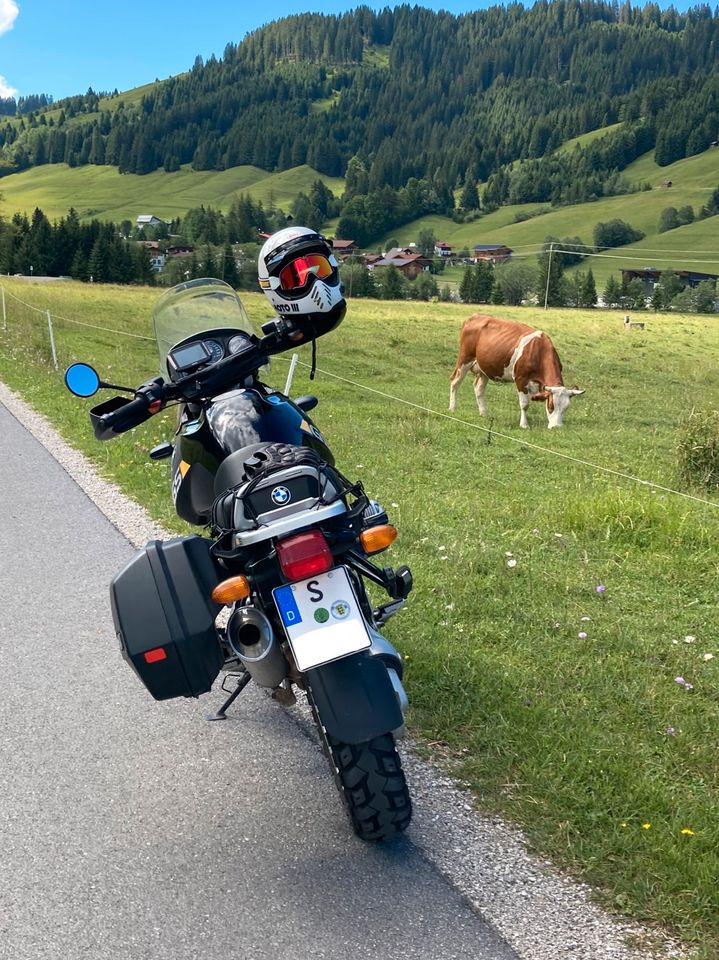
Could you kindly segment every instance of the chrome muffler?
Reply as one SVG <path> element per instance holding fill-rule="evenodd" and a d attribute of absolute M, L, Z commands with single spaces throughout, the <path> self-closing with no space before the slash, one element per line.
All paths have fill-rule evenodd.
<path fill-rule="evenodd" d="M 275 637 L 271 622 L 263 612 L 252 606 L 244 606 L 235 609 L 229 618 L 226 629 L 227 640 L 232 650 L 250 673 L 254 681 L 260 686 L 274 689 L 280 686 L 288 671 L 288 664 Z"/>

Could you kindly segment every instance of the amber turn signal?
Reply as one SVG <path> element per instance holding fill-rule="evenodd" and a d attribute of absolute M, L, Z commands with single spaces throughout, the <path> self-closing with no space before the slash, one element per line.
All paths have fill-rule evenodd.
<path fill-rule="evenodd" d="M 227 604 L 250 597 L 251 589 L 246 576 L 238 575 L 221 582 L 213 590 L 211 596 L 213 601 L 219 604 Z"/>
<path fill-rule="evenodd" d="M 384 524 L 367 529 L 360 534 L 360 541 L 366 554 L 372 554 L 387 548 L 393 543 L 397 536 L 398 532 L 395 526 L 388 524 Z"/>

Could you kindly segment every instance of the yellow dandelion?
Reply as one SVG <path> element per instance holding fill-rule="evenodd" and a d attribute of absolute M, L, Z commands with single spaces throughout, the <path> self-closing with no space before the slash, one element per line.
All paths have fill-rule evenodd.
<path fill-rule="evenodd" d="M 628 827 L 628 823 L 626 822 L 621 822 L 620 826 L 623 828 L 627 828 Z"/>
<path fill-rule="evenodd" d="M 642 824 L 642 829 L 647 830 L 649 830 L 651 827 L 651 823 L 647 822 L 643 823 Z"/>
<path fill-rule="evenodd" d="M 689 828 L 684 828 L 680 831 L 682 835 L 693 836 L 695 835 L 695 832 Z"/>

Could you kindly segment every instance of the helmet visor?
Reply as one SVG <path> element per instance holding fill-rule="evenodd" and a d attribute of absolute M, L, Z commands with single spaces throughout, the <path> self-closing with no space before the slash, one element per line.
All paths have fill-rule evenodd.
<path fill-rule="evenodd" d="M 293 291 L 303 288 L 313 276 L 319 279 L 326 279 L 333 274 L 334 268 L 326 257 L 320 255 L 310 254 L 293 261 L 281 270 L 279 274 L 280 288 L 286 291 Z"/>

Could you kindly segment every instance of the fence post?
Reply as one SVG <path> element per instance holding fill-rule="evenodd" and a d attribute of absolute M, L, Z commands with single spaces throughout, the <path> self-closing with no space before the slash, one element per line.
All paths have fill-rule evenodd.
<path fill-rule="evenodd" d="M 3 285 L 0 289 L 2 293 L 2 304 L 3 320 L 3 324 L 4 332 L 7 333 L 7 315 L 6 310 L 5 291 Z"/>
<path fill-rule="evenodd" d="M 50 310 L 47 310 L 47 316 L 50 340 L 54 369 L 58 371 L 58 361 L 55 346 L 52 322 L 51 314 Z"/>
<path fill-rule="evenodd" d="M 295 370 L 299 359 L 299 355 L 295 353 L 292 357 L 284 392 L 285 396 L 289 396 L 290 391 Z"/>

